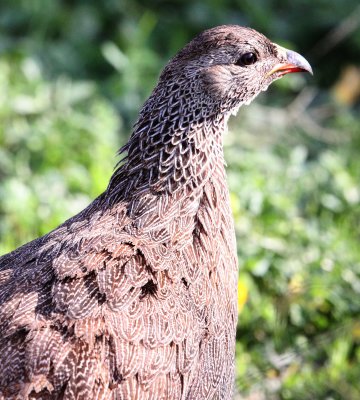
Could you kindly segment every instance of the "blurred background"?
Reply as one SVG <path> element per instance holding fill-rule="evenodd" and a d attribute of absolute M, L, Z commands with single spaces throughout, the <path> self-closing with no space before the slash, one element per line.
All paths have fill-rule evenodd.
<path fill-rule="evenodd" d="M 360 399 L 360 20 L 359 0 L 290 0 L 208 0 L 147 1 L 143 0 L 2 0 L 0 6 L 0 255 L 30 240 L 44 234 L 81 209 L 105 189 L 116 161 L 116 149 L 127 140 L 139 109 L 153 87 L 163 66 L 182 46 L 203 29 L 221 24 L 251 25 L 279 44 L 300 52 L 313 65 L 314 77 L 295 74 L 276 82 L 249 107 L 243 107 L 232 123 L 225 141 L 229 183 L 237 233 L 240 270 L 239 281 L 239 321 L 236 365 L 237 399 Z"/>

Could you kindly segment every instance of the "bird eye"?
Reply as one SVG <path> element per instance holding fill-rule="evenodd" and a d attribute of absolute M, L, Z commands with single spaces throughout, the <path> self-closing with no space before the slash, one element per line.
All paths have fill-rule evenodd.
<path fill-rule="evenodd" d="M 236 62 L 235 64 L 241 66 L 245 66 L 253 64 L 257 61 L 257 57 L 255 53 L 251 52 L 247 52 L 249 53 L 244 53 Z"/>

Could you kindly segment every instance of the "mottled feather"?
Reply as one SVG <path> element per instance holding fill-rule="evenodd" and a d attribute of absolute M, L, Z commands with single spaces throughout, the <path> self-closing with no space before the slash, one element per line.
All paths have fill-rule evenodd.
<path fill-rule="evenodd" d="M 237 315 L 237 266 L 235 237 L 225 173 L 222 142 L 229 115 L 268 86 L 274 78 L 265 75 L 280 59 L 274 45 L 262 35 L 250 29 L 236 26 L 222 26 L 202 33 L 175 56 L 162 72 L 158 84 L 142 109 L 130 140 L 121 151 L 124 157 L 117 167 L 106 191 L 84 210 L 45 236 L 35 240 L 0 258 L 0 399 L 37 399 L 172 400 L 230 399 L 233 393 L 235 338 Z M 245 51 L 257 51 L 259 64 L 248 68 L 233 65 Z"/>

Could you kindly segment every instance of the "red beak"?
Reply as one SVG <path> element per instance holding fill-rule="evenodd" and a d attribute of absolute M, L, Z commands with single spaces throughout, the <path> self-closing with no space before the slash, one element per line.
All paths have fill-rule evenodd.
<path fill-rule="evenodd" d="M 302 72 L 309 72 L 312 76 L 313 72 L 310 65 L 306 59 L 299 54 L 293 51 L 282 48 L 280 49 L 285 52 L 286 56 L 286 62 L 275 65 L 271 71 L 266 75 L 269 76 L 279 71 L 279 77 L 289 73 Z"/>
<path fill-rule="evenodd" d="M 269 75 L 270 75 L 276 72 L 280 72 L 280 76 L 282 76 L 289 73 L 301 72 L 305 72 L 306 70 L 293 64 L 288 63 L 286 64 L 280 64 L 282 63 L 278 64 L 271 70 Z"/>

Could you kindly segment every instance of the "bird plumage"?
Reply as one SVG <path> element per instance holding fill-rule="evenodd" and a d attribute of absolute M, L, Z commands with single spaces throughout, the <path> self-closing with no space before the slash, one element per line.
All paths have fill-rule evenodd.
<path fill-rule="evenodd" d="M 235 338 L 237 318 L 237 266 L 235 237 L 227 187 L 222 145 L 229 115 L 266 88 L 278 76 L 265 74 L 278 62 L 284 61 L 276 46 L 256 31 L 236 26 L 222 26 L 202 33 L 175 56 L 161 74 L 158 84 L 142 109 L 129 142 L 120 152 L 125 156 L 116 169 L 105 192 L 84 210 L 45 236 L 35 240 L 0 258 L 0 399 L 117 399 L 121 400 L 200 399 L 230 399 L 233 393 Z M 247 67 L 234 64 L 245 51 L 256 51 L 260 63 Z"/>

